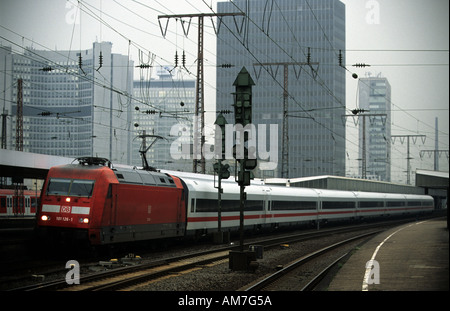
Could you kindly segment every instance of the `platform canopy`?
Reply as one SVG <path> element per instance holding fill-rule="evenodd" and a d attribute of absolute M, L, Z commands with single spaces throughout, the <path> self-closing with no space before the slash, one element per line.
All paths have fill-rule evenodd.
<path fill-rule="evenodd" d="M 0 149 L 0 177 L 26 178 L 33 179 L 45 179 L 46 175 L 50 168 L 54 166 L 68 164 L 72 163 L 74 159 L 70 158 L 48 155 L 24 152 L 4 149 Z"/>
<path fill-rule="evenodd" d="M 425 170 L 416 170 L 416 186 L 425 188 L 442 189 L 449 189 L 449 172 L 445 172 Z"/>

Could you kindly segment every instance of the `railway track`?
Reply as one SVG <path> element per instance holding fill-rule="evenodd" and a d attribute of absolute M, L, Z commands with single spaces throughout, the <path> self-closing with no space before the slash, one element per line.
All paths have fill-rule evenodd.
<path fill-rule="evenodd" d="M 94 273 L 80 277 L 80 285 L 68 285 L 65 278 L 21 287 L 12 289 L 9 291 L 40 291 L 45 290 L 49 291 L 53 290 L 70 291 L 90 291 L 113 290 L 117 290 L 137 283 L 149 281 L 169 274 L 178 272 L 189 269 L 197 266 L 206 265 L 212 262 L 228 257 L 228 250 L 221 251 L 208 251 L 179 256 L 137 265 L 114 268 L 110 270 Z"/>
<path fill-rule="evenodd" d="M 102 272 L 94 273 L 87 275 L 82 275 L 80 279 L 80 285 L 68 285 L 63 277 L 59 280 L 48 282 L 43 282 L 14 289 L 24 291 L 49 290 L 99 291 L 104 290 L 119 290 L 125 288 L 165 279 L 204 268 L 215 263 L 228 261 L 229 251 L 238 248 L 238 246 L 225 246 L 206 251 L 196 252 L 137 265 L 117 268 Z M 379 224 L 372 224 L 369 226 L 357 226 L 329 229 L 315 230 L 293 234 L 288 234 L 276 237 L 255 239 L 244 246 L 247 248 L 251 245 L 262 245 L 265 251 L 275 248 L 279 248 L 280 244 L 293 243 L 315 239 L 328 236 L 334 236 L 338 234 L 358 234 L 354 230 L 366 230 L 381 225 Z M 362 239 L 364 236 L 359 235 L 351 240 Z M 281 275 L 289 270 L 285 267 L 283 272 L 277 273 Z M 370 235 L 380 231 L 373 231 L 376 229 L 371 229 Z M 338 245 L 334 245 L 330 249 L 339 247 Z M 382 224 L 386 230 L 386 224 Z M 327 250 L 321 250 L 322 254 Z M 309 260 L 315 257 L 311 256 Z M 396 221 L 395 225 L 399 225 Z M 389 226 L 393 226 L 392 222 Z M 319 256 L 318 252 L 315 256 Z"/>
<path fill-rule="evenodd" d="M 152 267 L 146 268 L 140 267 L 137 271 L 109 278 L 104 278 L 91 282 L 83 282 L 79 285 L 66 288 L 66 290 L 75 291 L 113 291 L 131 287 L 135 285 L 167 277 L 172 274 L 182 273 L 194 269 L 198 269 L 213 262 L 228 258 L 228 251 L 220 251 L 213 253 L 180 259 Z"/>
<path fill-rule="evenodd" d="M 335 267 L 342 259 L 348 255 L 348 251 L 345 251 L 343 255 L 338 255 L 338 259 L 323 259 L 322 257 L 326 256 L 340 248 L 348 245 L 353 244 L 350 248 L 354 247 L 354 243 L 368 238 L 383 231 L 384 230 L 377 230 L 372 232 L 362 234 L 333 244 L 312 252 L 292 262 L 281 269 L 265 277 L 261 280 L 242 289 L 246 291 L 282 290 L 295 290 L 310 291 L 314 289 L 333 267 Z M 299 280 L 298 275 L 303 273 L 298 271 L 296 271 L 317 259 L 322 258 L 321 260 L 327 260 L 332 262 L 327 267 L 316 274 L 310 275 L 307 281 L 304 280 L 304 275 L 302 275 L 303 280 Z"/>

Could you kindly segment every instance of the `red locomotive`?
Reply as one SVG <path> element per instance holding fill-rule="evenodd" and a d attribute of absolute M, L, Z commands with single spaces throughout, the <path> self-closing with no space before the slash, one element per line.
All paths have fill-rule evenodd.
<path fill-rule="evenodd" d="M 186 222 L 186 214 L 184 188 L 180 179 L 164 174 L 151 171 L 123 169 L 112 169 L 108 160 L 101 158 L 78 158 L 79 164 L 65 165 L 51 168 L 49 172 L 43 188 L 41 204 L 37 219 L 38 228 L 46 230 L 48 234 L 61 234 L 75 236 L 84 240 L 89 240 L 92 245 L 161 238 L 183 236 Z"/>

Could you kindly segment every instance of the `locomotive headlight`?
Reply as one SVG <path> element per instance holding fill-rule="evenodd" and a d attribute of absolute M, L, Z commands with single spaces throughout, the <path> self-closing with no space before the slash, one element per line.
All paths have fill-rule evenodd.
<path fill-rule="evenodd" d="M 68 197 L 64 200 L 68 203 L 72 202 L 71 201 L 71 198 L 69 197 Z"/>
<path fill-rule="evenodd" d="M 41 218 L 42 221 L 46 221 L 50 220 L 50 217 L 46 215 L 42 215 Z"/>
<path fill-rule="evenodd" d="M 89 218 L 81 218 L 80 217 L 79 222 L 83 224 L 88 224 L 89 222 Z"/>

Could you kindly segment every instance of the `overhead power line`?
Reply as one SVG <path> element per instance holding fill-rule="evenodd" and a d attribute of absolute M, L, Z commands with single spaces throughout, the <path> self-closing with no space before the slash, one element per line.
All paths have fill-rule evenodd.
<path fill-rule="evenodd" d="M 188 14 L 166 15 L 159 15 L 158 20 L 163 38 L 166 35 L 169 21 L 172 18 L 179 19 L 190 18 L 186 29 L 183 21 L 181 21 L 184 34 L 188 36 L 191 21 L 193 17 L 198 18 L 198 39 L 197 46 L 198 44 L 197 55 L 197 80 L 196 87 L 195 110 L 195 117 L 196 117 L 194 125 L 194 141 L 193 172 L 197 173 L 197 166 L 198 162 L 197 155 L 200 154 L 200 161 L 201 173 L 205 174 L 205 162 L 204 153 L 198 150 L 198 135 L 200 130 L 200 146 L 204 146 L 205 140 L 204 132 L 205 122 L 204 111 L 205 113 L 204 100 L 204 64 L 203 66 L 204 59 L 203 55 L 204 43 L 204 17 L 217 17 L 220 19 L 226 16 L 231 16 L 246 15 L 242 13 L 200 13 L 196 14 Z M 163 18 L 167 19 L 165 28 L 164 29 L 159 21 Z M 197 121 L 200 113 L 200 126 L 199 128 Z M 219 26 L 218 24 L 217 31 Z"/>

